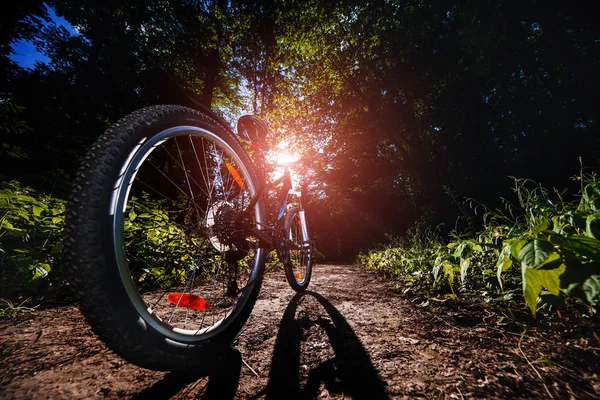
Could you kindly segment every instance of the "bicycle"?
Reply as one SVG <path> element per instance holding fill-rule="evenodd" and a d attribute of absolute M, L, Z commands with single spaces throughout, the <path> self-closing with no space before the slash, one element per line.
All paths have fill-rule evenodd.
<path fill-rule="evenodd" d="M 71 277 L 70 283 L 83 315 L 96 333 L 111 349 L 129 362 L 154 370 L 179 370 L 191 368 L 208 373 L 234 339 L 248 319 L 259 293 L 268 253 L 275 250 L 284 267 L 286 279 L 295 291 L 303 292 L 310 283 L 314 249 L 301 200 L 301 193 L 293 184 L 289 166 L 283 166 L 283 173 L 275 180 L 270 175 L 275 167 L 270 157 L 272 153 L 265 140 L 268 126 L 256 117 L 248 115 L 237 120 L 238 135 L 213 113 L 176 105 L 158 105 L 135 111 L 114 124 L 93 145 L 76 176 L 67 208 L 64 260 Z"/>

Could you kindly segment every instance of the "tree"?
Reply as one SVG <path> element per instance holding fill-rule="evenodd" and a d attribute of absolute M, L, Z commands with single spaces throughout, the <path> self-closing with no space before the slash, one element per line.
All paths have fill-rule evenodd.
<path fill-rule="evenodd" d="M 4 8 L 0 22 L 0 75 L 5 79 L 0 87 L 0 92 L 4 98 L 7 94 L 6 82 L 14 77 L 18 73 L 20 69 L 15 62 L 10 59 L 13 45 L 22 40 L 32 40 L 40 31 L 44 23 L 49 21 L 48 13 L 43 1 L 37 0 L 24 0 Z"/>
<path fill-rule="evenodd" d="M 37 37 L 37 46 L 50 57 L 50 64 L 14 75 L 4 83 L 13 103 L 26 107 L 19 117 L 32 127 L 13 142 L 52 171 L 65 170 L 65 178 L 74 170 L 82 153 L 108 124 L 150 101 L 145 95 L 141 70 L 159 64 L 175 74 L 183 84 L 234 125 L 236 116 L 248 109 L 271 123 L 273 144 L 284 138 L 296 152 L 310 160 L 302 170 L 314 233 L 332 257 L 352 258 L 353 253 L 385 238 L 386 233 L 402 233 L 417 220 L 452 227 L 458 210 L 454 199 L 467 196 L 497 207 L 508 175 L 533 178 L 548 186 L 567 186 L 581 156 L 588 166 L 600 161 L 600 137 L 597 120 L 599 49 L 599 29 L 588 11 L 562 2 L 541 6 L 535 1 L 499 3 L 490 1 L 434 2 L 377 0 L 366 3 L 351 1 L 225 0 L 125 2 L 91 2 L 84 7 L 67 0 L 53 0 L 49 4 L 79 30 L 79 36 L 49 23 Z M 13 166 L 11 174 L 54 187 L 56 179 L 40 178 L 40 168 L 31 162 L 4 160 L 2 167 Z"/>

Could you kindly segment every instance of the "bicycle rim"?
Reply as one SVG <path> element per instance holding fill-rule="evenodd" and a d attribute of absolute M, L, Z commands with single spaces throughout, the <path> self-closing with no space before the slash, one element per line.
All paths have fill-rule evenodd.
<path fill-rule="evenodd" d="M 192 344 L 215 337 L 233 323 L 249 301 L 255 279 L 261 275 L 262 249 L 254 249 L 250 242 L 245 249 L 235 223 L 236 219 L 249 203 L 256 190 L 248 169 L 231 145 L 212 132 L 195 126 L 177 126 L 141 140 L 125 162 L 113 193 L 111 207 L 114 256 L 124 288 L 139 316 L 138 325 L 149 325 L 165 338 L 176 342 Z M 244 251 L 248 253 L 240 260 L 237 272 L 230 268 L 225 259 L 227 251 Z M 237 293 L 226 293 L 233 280 L 242 290 Z M 262 223 L 258 205 L 255 210 L 256 223 Z"/>

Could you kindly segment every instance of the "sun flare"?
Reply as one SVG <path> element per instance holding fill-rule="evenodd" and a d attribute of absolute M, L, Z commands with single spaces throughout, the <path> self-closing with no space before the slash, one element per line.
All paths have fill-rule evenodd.
<path fill-rule="evenodd" d="M 289 143 L 285 140 L 280 142 L 277 146 L 278 149 L 277 154 L 277 164 L 279 165 L 286 166 L 298 160 L 297 156 L 288 150 Z"/>
<path fill-rule="evenodd" d="M 293 154 L 287 151 L 279 151 L 277 157 L 277 163 L 280 165 L 288 165 L 292 163 L 297 160 L 297 157 Z"/>

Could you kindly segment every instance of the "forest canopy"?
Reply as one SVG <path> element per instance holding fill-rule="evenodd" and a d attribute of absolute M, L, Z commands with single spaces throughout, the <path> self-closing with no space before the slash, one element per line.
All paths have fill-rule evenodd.
<path fill-rule="evenodd" d="M 592 169 L 600 162 L 600 136 L 598 120 L 600 53 L 600 28 L 591 11 L 568 2 L 504 1 L 427 2 L 423 1 L 226 1 L 220 0 L 123 2 L 49 0 L 27 0 L 3 12 L 0 39 L 0 181 L 16 181 L 59 199 L 67 198 L 70 182 L 86 150 L 109 125 L 136 108 L 155 103 L 152 87 L 161 83 L 145 80 L 143 72 L 154 65 L 166 69 L 185 87 L 234 126 L 238 116 L 251 112 L 270 123 L 273 145 L 285 138 L 292 150 L 307 160 L 301 172 L 317 247 L 327 259 L 349 259 L 385 238 L 385 234 L 401 234 L 417 222 L 453 229 L 462 199 L 467 197 L 497 208 L 513 177 L 526 178 L 557 189 L 577 188 L 580 165 Z M 26 70 L 12 60 L 13 45 L 23 40 L 31 41 L 49 60 Z M 49 7 L 76 28 L 72 32 L 49 17 Z"/>

